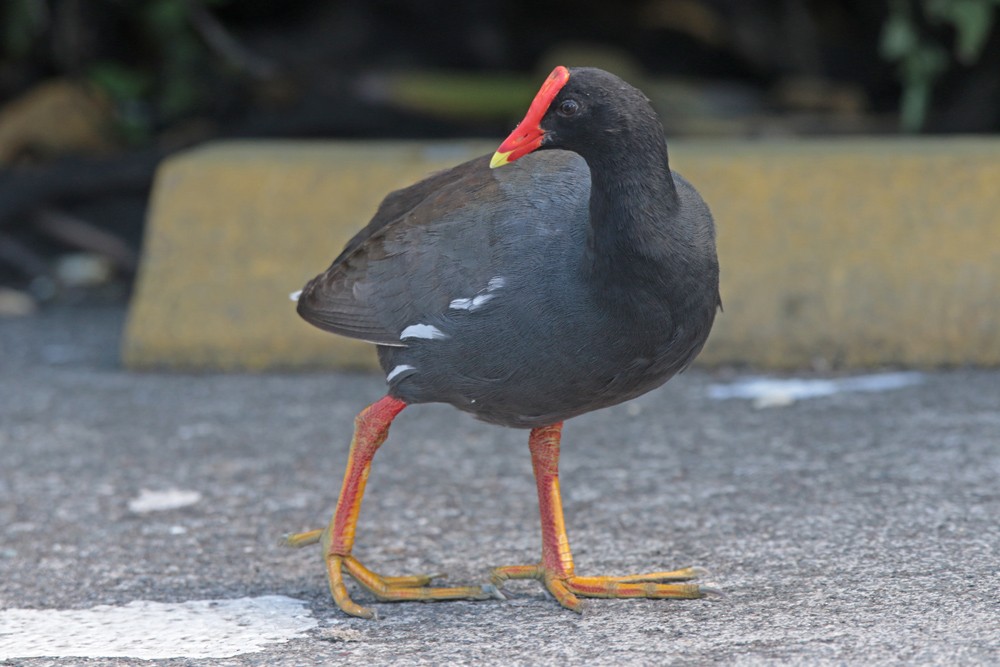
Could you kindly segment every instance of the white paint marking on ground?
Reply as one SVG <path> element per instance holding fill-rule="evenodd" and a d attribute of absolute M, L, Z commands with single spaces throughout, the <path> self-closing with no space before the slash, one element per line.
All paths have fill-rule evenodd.
<path fill-rule="evenodd" d="M 35 657 L 123 657 L 149 660 L 173 658 L 223 658 L 262 651 L 272 644 L 285 643 L 318 626 L 303 601 L 281 596 L 265 596 L 229 600 L 202 600 L 173 603 L 135 601 L 123 606 L 104 605 L 84 610 L 12 609 L 0 611 L 0 660 Z"/>
<path fill-rule="evenodd" d="M 711 385 L 708 389 L 708 397 L 719 400 L 740 398 L 753 400 L 755 407 L 776 407 L 789 405 L 798 400 L 828 396 L 849 392 L 879 392 L 897 389 L 922 383 L 925 377 L 920 372 L 897 372 L 831 379 L 782 379 L 753 376 L 741 379 L 731 383 Z"/>
<path fill-rule="evenodd" d="M 200 502 L 202 495 L 196 491 L 174 489 L 169 489 L 162 491 L 157 491 L 142 489 L 139 496 L 128 501 L 128 509 L 135 513 L 144 513 L 173 510 Z"/>

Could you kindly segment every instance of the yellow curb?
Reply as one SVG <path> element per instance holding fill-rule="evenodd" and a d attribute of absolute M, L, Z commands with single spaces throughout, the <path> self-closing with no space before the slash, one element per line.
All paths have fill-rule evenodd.
<path fill-rule="evenodd" d="M 704 364 L 747 364 L 766 368 L 977 365 L 1000 366 L 1000 139 L 879 139 L 752 142 L 672 142 L 672 165 L 700 188 L 717 221 L 725 309 L 699 361 Z M 298 319 L 288 295 L 326 267 L 348 239 L 367 222 L 384 195 L 431 172 L 495 150 L 495 142 L 242 142 L 214 144 L 173 157 L 160 168 L 154 189 L 140 274 L 122 348 L 127 367 L 187 369 L 372 368 L 375 360 L 372 346 L 323 333 Z"/>

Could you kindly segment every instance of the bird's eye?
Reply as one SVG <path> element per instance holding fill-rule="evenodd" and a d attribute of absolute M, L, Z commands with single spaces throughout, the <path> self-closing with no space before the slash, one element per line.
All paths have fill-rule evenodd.
<path fill-rule="evenodd" d="M 566 99 L 560 103 L 557 109 L 558 113 L 563 116 L 572 116 L 578 111 L 579 107 L 578 103 L 574 100 L 570 99 Z"/>

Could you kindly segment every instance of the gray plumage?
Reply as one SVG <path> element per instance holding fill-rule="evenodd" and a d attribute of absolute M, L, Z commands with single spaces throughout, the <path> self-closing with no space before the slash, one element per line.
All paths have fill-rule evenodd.
<path fill-rule="evenodd" d="M 490 170 L 488 156 L 469 161 L 387 196 L 370 223 L 348 245 L 327 271 L 310 281 L 298 299 L 298 313 L 308 321 L 328 331 L 377 343 L 381 365 L 391 380 L 388 393 L 409 403 L 445 402 L 487 421 L 514 427 L 538 427 L 624 401 L 658 387 L 692 361 L 706 340 L 719 303 L 714 227 L 707 207 L 690 183 L 670 171 L 660 123 L 642 93 L 601 70 L 575 69 L 551 107 L 570 97 L 580 103 L 580 114 L 568 120 L 550 111 L 541 124 L 548 132 L 542 149 L 507 166 Z"/>

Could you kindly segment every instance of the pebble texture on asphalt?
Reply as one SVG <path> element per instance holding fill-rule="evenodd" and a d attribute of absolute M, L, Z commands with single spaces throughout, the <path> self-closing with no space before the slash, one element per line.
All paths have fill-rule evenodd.
<path fill-rule="evenodd" d="M 640 572 L 689 564 L 705 566 L 727 597 L 694 601 L 592 601 L 583 617 L 561 609 L 531 581 L 510 586 L 519 595 L 508 602 L 379 604 L 357 591 L 358 602 L 375 605 L 382 621 L 347 619 L 329 601 L 318 549 L 295 551 L 278 546 L 281 535 L 324 525 L 339 489 L 354 414 L 385 391 L 382 377 L 350 374 L 184 375 L 124 372 L 116 362 L 123 312 L 113 308 L 85 308 L 0 321 L 0 609 L 78 610 L 143 601 L 165 603 L 283 596 L 303 601 L 311 618 L 300 633 L 255 652 L 195 664 L 232 665 L 359 664 L 858 664 L 999 664 L 1000 651 L 1000 372 L 969 370 L 927 373 L 922 381 L 886 391 L 847 392 L 775 403 L 711 399 L 710 386 L 739 379 L 739 374 L 693 370 L 634 402 L 568 421 L 564 434 L 562 484 L 570 538 L 580 574 Z M 454 582 L 482 581 L 492 565 L 533 562 L 539 555 L 536 502 L 524 432 L 483 425 L 445 406 L 416 406 L 401 414 L 374 465 L 361 519 L 356 553 L 366 564 L 387 574 L 447 571 Z M 0 657 L 18 665 L 53 665 L 53 658 L 23 658 L 5 651 L 4 612 L 0 610 Z M 128 664 L 128 657 L 86 663 Z M 193 664 L 181 657 L 158 664 Z"/>

